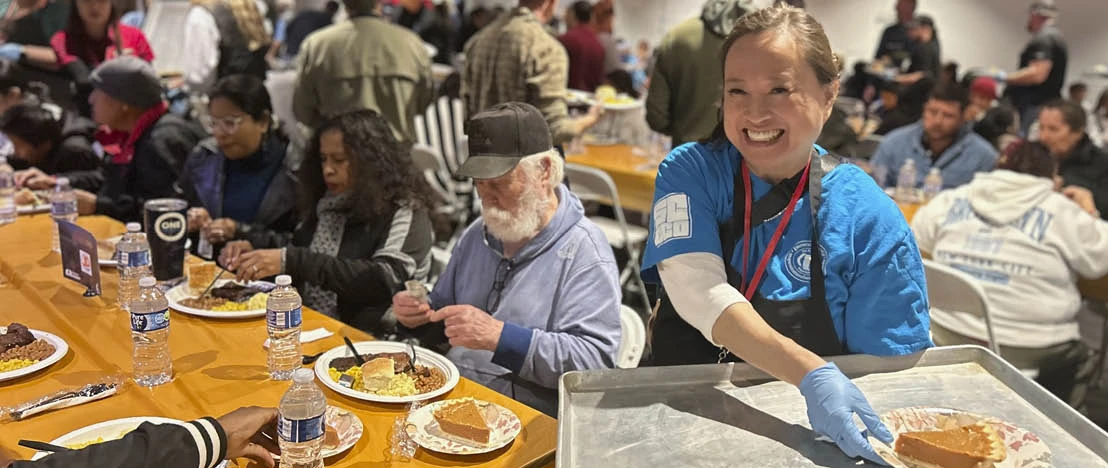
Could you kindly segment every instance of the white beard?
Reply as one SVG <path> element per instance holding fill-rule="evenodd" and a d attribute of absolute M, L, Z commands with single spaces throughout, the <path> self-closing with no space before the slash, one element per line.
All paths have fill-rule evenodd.
<path fill-rule="evenodd" d="M 487 231 L 502 242 L 514 243 L 524 241 L 535 235 L 541 229 L 544 208 L 547 200 L 539 190 L 529 190 L 521 195 L 521 203 L 515 213 L 485 204 L 482 205 L 482 215 Z"/>

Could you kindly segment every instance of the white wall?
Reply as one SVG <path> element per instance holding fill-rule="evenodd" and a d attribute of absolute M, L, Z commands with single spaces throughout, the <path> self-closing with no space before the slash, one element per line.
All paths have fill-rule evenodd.
<path fill-rule="evenodd" d="M 919 0 L 919 12 L 934 16 L 942 45 L 943 61 L 954 60 L 961 64 L 963 71 L 970 67 L 997 67 L 1011 71 L 1017 67 L 1019 53 L 1030 37 L 1025 28 L 1030 0 Z M 883 28 L 895 21 L 894 0 L 806 0 L 808 10 L 823 24 L 834 49 L 847 57 L 847 67 L 856 59 L 871 59 Z M 1108 28 L 1104 25 L 1108 14 L 1108 0 L 1055 0 L 1062 14 L 1057 23 L 1068 41 L 1070 56 L 1067 79 L 1087 81 L 1093 86 L 1091 94 L 1108 85 L 1108 80 L 1085 77 L 1081 74 L 1095 64 L 1108 63 Z M 667 29 L 688 18 L 699 15 L 704 0 L 616 0 L 615 35 L 634 41 L 645 39 L 656 45 Z"/>

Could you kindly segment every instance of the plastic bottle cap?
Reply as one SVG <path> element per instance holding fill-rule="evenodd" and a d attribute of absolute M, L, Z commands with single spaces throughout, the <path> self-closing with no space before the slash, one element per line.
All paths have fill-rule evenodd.
<path fill-rule="evenodd" d="M 291 276 L 287 275 L 279 275 L 276 279 L 276 285 L 281 286 L 286 286 L 291 285 Z"/>
<path fill-rule="evenodd" d="M 314 379 L 314 373 L 312 369 L 304 368 L 300 368 L 295 370 L 292 377 L 294 382 L 303 384 L 304 383 L 312 382 Z"/>
<path fill-rule="evenodd" d="M 128 232 L 139 232 L 142 230 L 142 226 L 138 223 L 136 222 L 126 223 L 126 228 Z"/>
<path fill-rule="evenodd" d="M 60 177 L 56 179 L 56 186 L 68 186 L 70 183 L 69 179 L 66 177 Z"/>
<path fill-rule="evenodd" d="M 144 288 L 148 287 L 152 287 L 156 285 L 156 279 L 151 276 L 142 277 L 139 281 L 139 286 Z"/>

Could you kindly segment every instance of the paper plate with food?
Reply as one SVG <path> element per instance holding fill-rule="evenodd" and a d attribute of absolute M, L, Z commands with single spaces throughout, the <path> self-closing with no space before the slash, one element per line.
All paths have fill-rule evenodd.
<path fill-rule="evenodd" d="M 51 206 L 49 198 L 49 191 L 45 190 L 31 190 L 27 188 L 23 188 L 16 192 L 14 197 L 18 214 L 26 214 L 45 213 L 51 211 Z"/>
<path fill-rule="evenodd" d="M 603 85 L 598 87 L 595 94 L 596 100 L 602 104 L 605 110 L 614 111 L 619 111 L 635 109 L 643 106 L 643 102 L 635 99 L 625 94 L 618 93 L 615 88 L 608 85 Z"/>
<path fill-rule="evenodd" d="M 442 395 L 456 386 L 460 377 L 458 369 L 446 357 L 424 348 L 397 342 L 379 341 L 353 343 L 363 361 L 361 365 L 346 346 L 340 346 L 327 351 L 317 360 L 314 370 L 321 382 L 336 392 L 353 398 L 382 403 L 406 403 L 430 399 Z M 413 350 L 415 355 L 414 364 L 410 356 Z"/>
<path fill-rule="evenodd" d="M 894 467 L 920 468 L 937 468 L 969 466 L 979 468 L 1052 467 L 1052 455 L 1050 450 L 1036 434 L 996 418 L 953 409 L 912 407 L 893 410 L 883 415 L 882 419 L 896 439 L 890 448 L 879 443 L 874 443 L 875 451 Z"/>
<path fill-rule="evenodd" d="M 172 309 L 186 314 L 210 318 L 227 319 L 235 319 L 264 317 L 266 313 L 266 303 L 269 293 L 274 287 L 273 283 L 261 281 L 254 281 L 243 284 L 232 280 L 218 280 L 207 294 L 202 294 L 212 280 L 194 282 L 190 275 L 190 281 L 174 287 L 165 295 Z"/>
<path fill-rule="evenodd" d="M 437 452 L 456 455 L 469 455 L 486 453 L 497 450 L 510 444 L 518 435 L 521 430 L 521 421 L 513 412 L 497 404 L 470 398 L 461 398 L 436 402 L 418 409 L 407 418 L 406 431 L 410 438 L 423 448 Z"/>
<path fill-rule="evenodd" d="M 121 439 L 144 423 L 184 425 L 183 421 L 168 418 L 156 417 L 131 417 L 106 421 L 81 428 L 68 433 L 50 442 L 52 444 L 75 450 L 99 443 Z M 32 459 L 32 461 L 41 459 L 49 455 L 49 452 L 37 452 Z M 227 467 L 229 462 L 224 461 L 216 467 Z"/>
<path fill-rule="evenodd" d="M 323 445 L 321 452 L 322 458 L 329 458 L 339 455 L 353 447 L 363 435 L 364 429 L 362 421 L 354 414 L 344 409 L 328 405 L 325 416 L 325 429 Z M 280 455 L 274 454 L 273 459 L 280 460 Z"/>
<path fill-rule="evenodd" d="M 42 331 L 30 329 L 20 323 L 12 323 L 5 327 L 0 325 L 0 382 L 14 379 L 35 373 L 52 365 L 64 357 L 69 349 L 67 343 L 58 336 Z"/>
<path fill-rule="evenodd" d="M 595 105 L 596 102 L 592 93 L 585 91 L 573 89 L 567 89 L 565 99 L 568 106 L 588 106 Z"/>

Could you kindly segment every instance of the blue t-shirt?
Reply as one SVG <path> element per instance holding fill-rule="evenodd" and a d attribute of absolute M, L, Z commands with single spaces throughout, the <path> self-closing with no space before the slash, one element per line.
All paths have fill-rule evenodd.
<path fill-rule="evenodd" d="M 924 272 L 921 257 L 910 228 L 894 202 L 858 167 L 843 163 L 822 177 L 822 202 L 818 212 L 826 298 L 837 333 L 850 353 L 881 355 L 909 354 L 932 346 Z M 650 233 L 643 261 L 644 280 L 659 282 L 656 266 L 662 260 L 682 254 L 702 252 L 722 256 L 719 226 L 731 219 L 735 174 L 739 172 L 741 156 L 733 145 L 689 143 L 674 149 L 660 165 L 656 181 Z M 757 292 L 769 300 L 809 299 L 812 222 L 810 202 L 807 192 L 796 205 L 791 221 L 769 262 Z M 779 222 L 780 215 L 752 228 L 747 271 L 752 274 Z M 751 174 L 753 198 L 760 199 L 773 186 Z M 742 272 L 742 240 L 740 236 L 729 263 L 737 271 Z M 817 147 L 821 156 L 827 152 Z"/>

